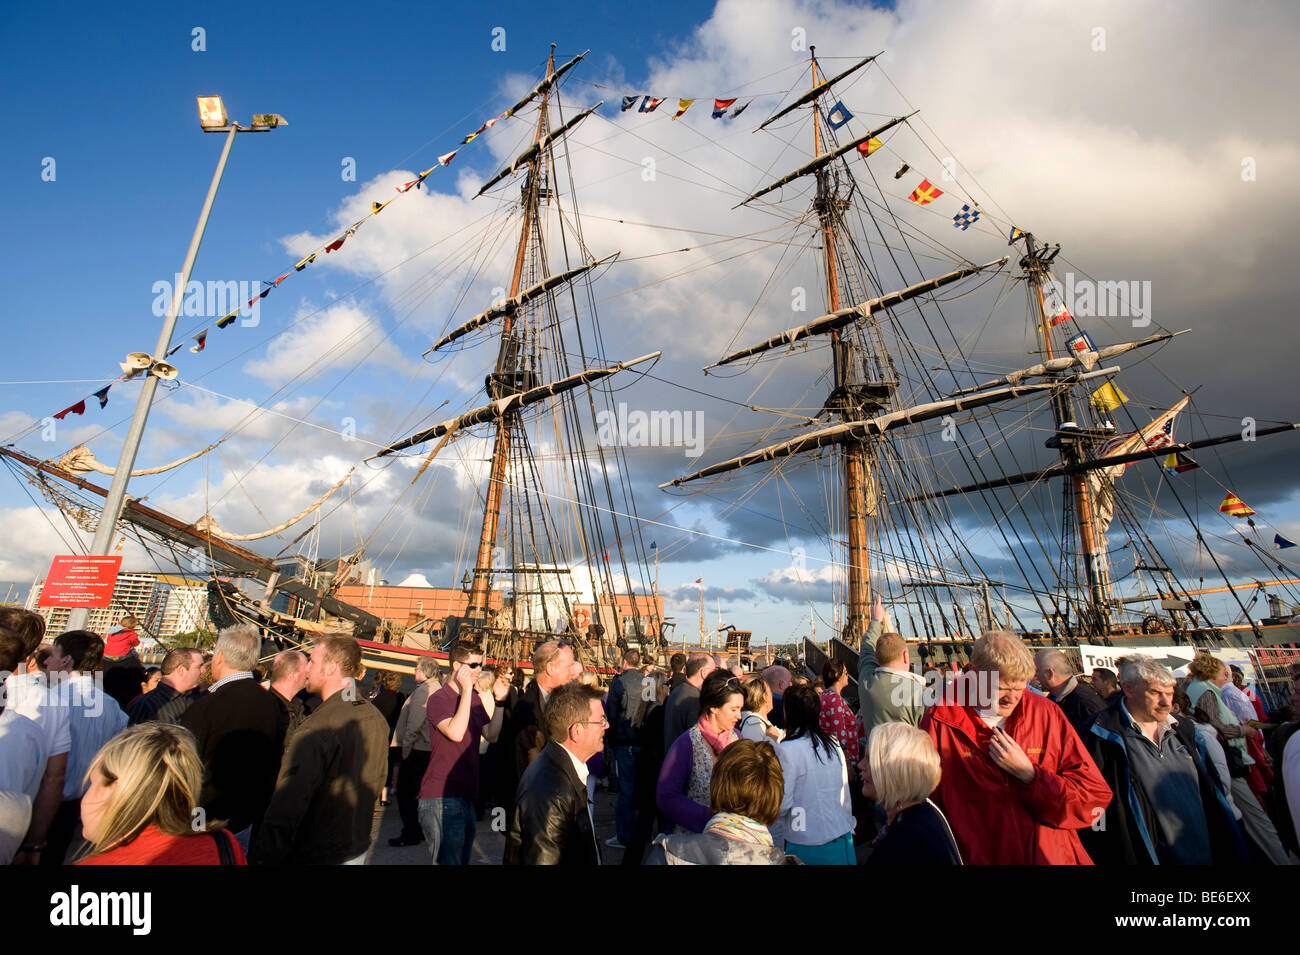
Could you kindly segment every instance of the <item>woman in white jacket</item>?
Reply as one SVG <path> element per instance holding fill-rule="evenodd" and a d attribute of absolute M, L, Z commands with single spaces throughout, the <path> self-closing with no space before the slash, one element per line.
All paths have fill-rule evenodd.
<path fill-rule="evenodd" d="M 852 838 L 856 823 L 852 813 L 847 762 L 838 742 L 819 728 L 820 700 L 812 686 L 791 687 L 784 696 L 787 737 L 776 747 L 785 780 L 785 791 L 778 820 L 773 827 L 774 837 L 784 840 L 785 850 L 807 864 L 855 865 L 856 861 Z"/>
<path fill-rule="evenodd" d="M 773 700 L 770 687 L 760 674 L 754 674 L 743 681 L 743 689 L 745 702 L 740 721 L 735 728 L 741 739 L 749 739 L 756 742 L 768 742 L 775 746 L 785 737 L 783 731 L 770 722 L 769 715 L 773 707 Z"/>

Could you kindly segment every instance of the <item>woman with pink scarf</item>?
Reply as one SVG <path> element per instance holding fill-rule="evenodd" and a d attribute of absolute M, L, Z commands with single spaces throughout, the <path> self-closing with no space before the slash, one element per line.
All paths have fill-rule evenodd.
<path fill-rule="evenodd" d="M 666 754 L 656 790 L 657 805 L 665 818 L 665 832 L 703 832 L 712 814 L 710 808 L 710 785 L 713 767 L 721 751 L 737 738 L 734 729 L 743 708 L 744 698 L 740 681 L 724 671 L 718 671 L 704 682 L 700 692 L 700 719 L 674 742 Z"/>

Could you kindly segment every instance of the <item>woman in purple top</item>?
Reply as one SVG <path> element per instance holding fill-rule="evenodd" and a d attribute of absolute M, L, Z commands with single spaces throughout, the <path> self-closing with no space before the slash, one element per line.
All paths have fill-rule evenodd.
<path fill-rule="evenodd" d="M 666 832 L 702 832 L 711 815 L 709 797 L 712 769 L 717 757 L 726 746 L 737 739 L 734 729 L 745 704 L 741 681 L 724 671 L 718 671 L 705 680 L 700 692 L 700 719 L 685 733 L 681 734 L 668 750 L 659 777 L 656 793 L 657 804 L 665 818 Z"/>

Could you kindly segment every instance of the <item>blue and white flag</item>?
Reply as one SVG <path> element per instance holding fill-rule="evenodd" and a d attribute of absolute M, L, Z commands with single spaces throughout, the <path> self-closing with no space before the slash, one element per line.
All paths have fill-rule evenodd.
<path fill-rule="evenodd" d="M 831 129 L 836 130 L 846 124 L 849 120 L 853 118 L 853 114 L 844 106 L 842 102 L 837 102 L 827 114 L 826 118 L 827 122 Z"/>
<path fill-rule="evenodd" d="M 953 216 L 954 227 L 964 231 L 980 219 L 980 210 L 971 210 L 970 206 L 963 204 L 960 212 Z"/>
<path fill-rule="evenodd" d="M 1297 546 L 1295 543 L 1288 540 L 1275 532 L 1274 543 L 1274 549 L 1283 549 Z"/>

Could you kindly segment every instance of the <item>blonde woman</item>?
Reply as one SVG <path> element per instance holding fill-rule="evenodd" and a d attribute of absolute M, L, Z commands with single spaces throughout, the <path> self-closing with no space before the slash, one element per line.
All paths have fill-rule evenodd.
<path fill-rule="evenodd" d="M 872 799 L 886 812 L 887 821 L 874 843 L 868 864 L 908 864 L 961 865 L 961 859 L 953 834 L 942 812 L 929 798 L 941 779 L 940 759 L 934 744 L 928 734 L 905 723 L 885 723 L 874 728 L 868 741 L 868 748 L 859 764 L 863 780 L 863 794 Z"/>
<path fill-rule="evenodd" d="M 760 742 L 767 741 L 775 745 L 783 740 L 785 732 L 770 722 L 769 715 L 774 706 L 770 687 L 760 674 L 754 674 L 745 679 L 742 684 L 745 700 L 744 709 L 736 729 L 740 738 Z"/>
<path fill-rule="evenodd" d="M 202 767 L 194 737 L 188 730 L 176 725 L 151 722 L 130 727 L 108 742 L 93 760 L 87 774 L 88 790 L 81 802 L 82 831 L 92 850 L 79 864 L 112 865 L 189 865 L 246 864 L 244 854 L 233 836 L 226 830 L 209 829 L 196 807 L 202 779 Z"/>

